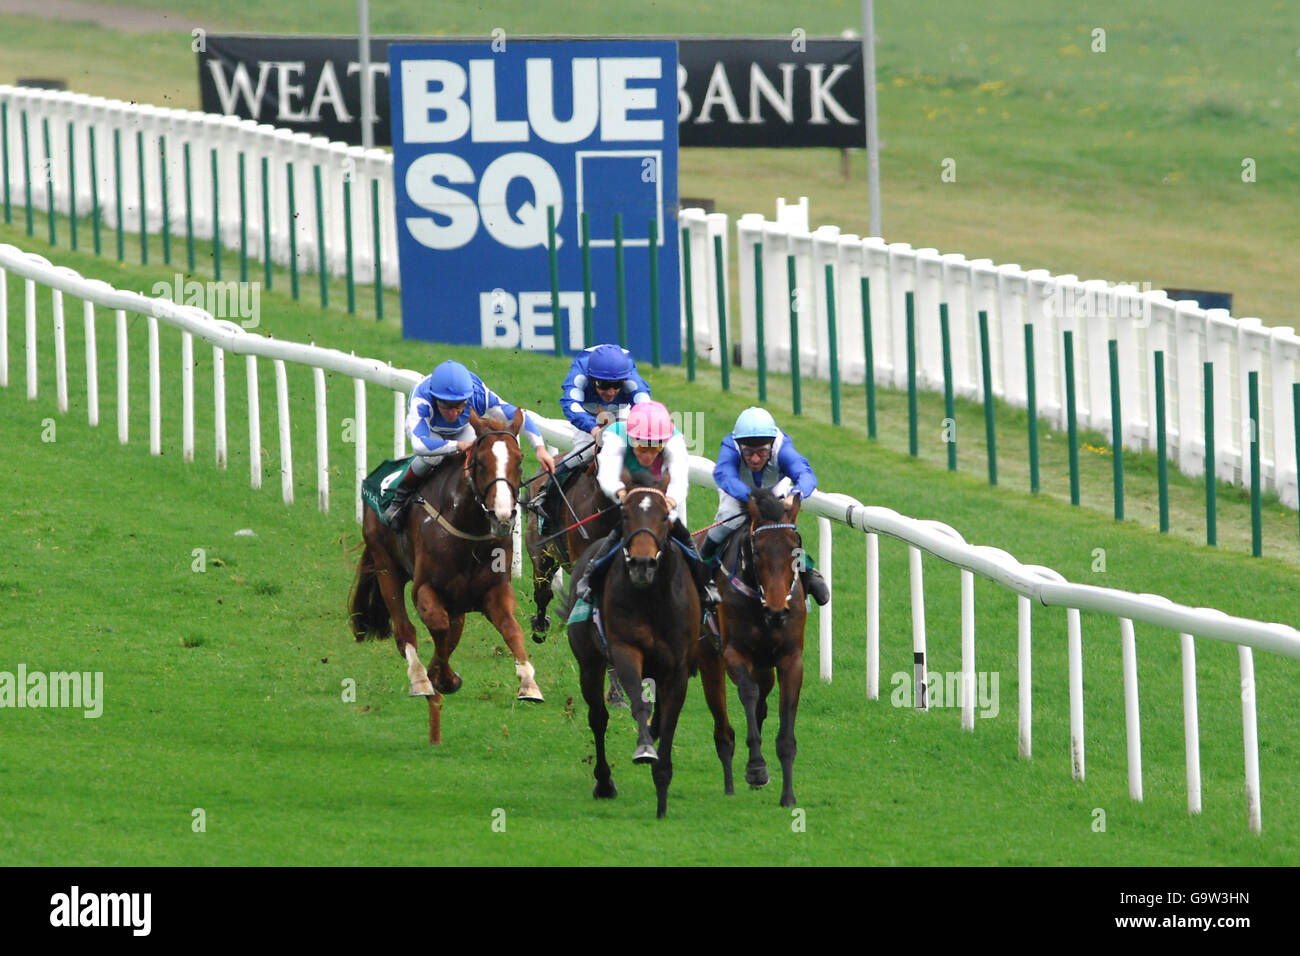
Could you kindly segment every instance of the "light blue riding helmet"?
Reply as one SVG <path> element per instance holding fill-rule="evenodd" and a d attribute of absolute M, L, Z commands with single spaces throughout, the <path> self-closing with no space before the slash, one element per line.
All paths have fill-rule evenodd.
<path fill-rule="evenodd" d="M 774 440 L 779 434 L 779 429 L 772 415 L 764 409 L 759 407 L 749 407 L 740 414 L 733 430 L 733 436 L 737 441 L 750 440 Z"/>
<path fill-rule="evenodd" d="M 435 398 L 445 402 L 456 402 L 467 401 L 473 396 L 473 378 L 467 368 L 459 362 L 448 360 L 439 365 L 433 372 L 430 389 Z"/>

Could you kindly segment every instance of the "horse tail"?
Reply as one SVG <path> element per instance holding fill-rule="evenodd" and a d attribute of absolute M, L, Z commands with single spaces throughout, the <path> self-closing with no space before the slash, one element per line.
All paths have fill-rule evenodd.
<path fill-rule="evenodd" d="M 370 548 L 365 547 L 359 563 L 357 577 L 349 599 L 349 618 L 352 631 L 356 640 L 360 641 L 370 638 L 384 638 L 392 635 L 392 622 L 380 588 L 376 569 Z"/>

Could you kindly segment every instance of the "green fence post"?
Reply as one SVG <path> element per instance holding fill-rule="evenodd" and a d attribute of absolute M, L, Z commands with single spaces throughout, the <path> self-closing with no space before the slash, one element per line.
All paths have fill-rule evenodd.
<path fill-rule="evenodd" d="M 955 404 L 952 379 L 951 346 L 948 304 L 944 301 L 940 306 L 940 319 L 944 384 L 945 414 L 945 431 L 947 448 L 947 460 L 948 470 L 953 472 L 957 471 L 957 441 L 955 415 Z"/>
<path fill-rule="evenodd" d="M 614 213 L 614 220 L 615 264 L 618 341 L 621 348 L 627 348 L 627 326 L 625 272 L 622 218 L 621 213 Z"/>
<path fill-rule="evenodd" d="M 1204 394 L 1204 430 L 1206 493 L 1206 523 L 1207 544 L 1214 547 L 1217 543 L 1217 509 L 1216 505 L 1217 491 L 1215 443 L 1213 361 L 1204 361 L 1203 366 Z"/>
<path fill-rule="evenodd" d="M 861 289 L 863 324 L 864 356 L 864 370 L 868 434 L 871 439 L 877 439 L 876 407 L 874 375 L 874 352 L 871 317 L 870 288 L 870 279 L 865 276 L 861 278 Z"/>
<path fill-rule="evenodd" d="M 1169 531 L 1169 510 L 1168 465 L 1166 457 L 1167 440 L 1166 431 L 1164 354 L 1162 350 L 1155 350 L 1154 357 L 1156 430 L 1157 432 L 1159 529 L 1163 534 Z"/>
<path fill-rule="evenodd" d="M 21 120 L 21 132 L 24 172 L 26 235 L 30 237 L 34 235 L 34 228 L 31 183 L 31 174 L 29 140 L 29 135 L 26 110 L 21 110 L 20 114 Z"/>
<path fill-rule="evenodd" d="M 684 281 L 684 296 L 686 316 L 687 380 L 692 383 L 695 379 L 695 348 L 691 248 L 689 228 L 684 226 L 682 230 L 682 238 Z"/>
<path fill-rule="evenodd" d="M 222 256 L 221 241 L 219 189 L 218 152 L 214 147 L 211 151 L 213 226 L 212 235 L 214 280 L 221 281 L 221 260 Z"/>
<path fill-rule="evenodd" d="M 729 371 L 731 358 L 728 339 L 727 316 L 725 308 L 726 286 L 726 273 L 723 258 L 721 234 L 714 237 L 715 268 L 718 317 L 718 344 L 721 354 L 721 384 L 724 391 L 729 390 Z"/>
<path fill-rule="evenodd" d="M 70 236 L 70 248 L 75 251 L 78 247 L 78 227 L 76 207 L 75 139 L 75 130 L 73 122 L 69 120 L 68 127 L 68 178 L 69 200 Z"/>
<path fill-rule="evenodd" d="M 240 235 L 240 281 L 246 283 L 248 279 L 247 228 L 245 155 L 241 150 L 238 154 L 239 213 Z"/>
<path fill-rule="evenodd" d="M 1064 334 L 1065 378 L 1067 409 L 1067 420 L 1069 455 L 1071 503 L 1077 507 L 1080 503 L 1080 486 L 1077 419 L 1074 366 L 1073 338 L 1072 332 L 1067 330 Z"/>
<path fill-rule="evenodd" d="M 162 213 L 161 224 L 164 262 L 167 266 L 171 264 L 170 209 L 168 190 L 167 161 L 166 152 L 166 140 L 165 135 L 160 135 L 159 140 L 160 184 L 161 191 Z"/>
<path fill-rule="evenodd" d="M 352 174 L 350 169 L 345 169 L 342 179 L 345 241 L 347 312 L 355 315 L 354 256 L 354 250 L 352 230 Z"/>
<path fill-rule="evenodd" d="M 833 266 L 830 262 L 825 266 L 827 301 L 828 339 L 829 349 L 829 368 L 831 388 L 832 420 L 835 425 L 841 425 L 840 402 L 840 382 L 838 364 L 838 353 Z"/>
<path fill-rule="evenodd" d="M 909 455 L 917 458 L 919 449 L 916 367 L 914 292 L 910 290 L 905 293 L 906 313 L 906 338 L 908 390 L 909 440 Z"/>
<path fill-rule="evenodd" d="M 979 310 L 978 314 L 981 351 L 984 413 L 985 417 L 989 480 L 990 485 L 997 486 L 996 440 L 995 415 L 988 327 L 988 314 L 986 310 Z"/>
<path fill-rule="evenodd" d="M 272 286 L 272 250 L 270 208 L 270 195 L 269 158 L 264 155 L 261 160 L 262 229 L 263 239 L 264 273 L 264 284 L 266 289 L 270 290 Z"/>
<path fill-rule="evenodd" d="M 762 254 L 762 241 L 754 243 L 755 309 L 756 360 L 758 379 L 758 396 L 760 403 L 766 403 L 767 399 L 766 373 L 767 369 L 765 350 L 765 319 Z"/>
<path fill-rule="evenodd" d="M 1032 323 L 1027 323 L 1024 328 L 1027 395 L 1030 483 L 1031 493 L 1036 493 L 1040 490 L 1039 473 L 1039 454 L 1036 397 L 1036 378 Z"/>
<path fill-rule="evenodd" d="M 147 204 L 145 162 L 142 130 L 137 130 L 137 136 L 138 194 L 140 210 L 140 226 L 141 264 L 148 264 Z"/>
<path fill-rule="evenodd" d="M 319 276 L 321 307 L 324 308 L 328 306 L 327 268 L 321 172 L 320 164 L 314 164 L 315 207 L 318 239 L 318 254 L 317 263 Z"/>
<path fill-rule="evenodd" d="M 371 178 L 372 191 L 372 223 L 375 296 L 376 319 L 380 321 L 383 317 L 383 299 L 381 259 L 382 239 L 380 216 L 379 183 L 378 178 Z"/>
<path fill-rule="evenodd" d="M 297 223 L 296 196 L 294 182 L 294 168 L 292 160 L 286 162 L 286 184 L 288 203 L 289 243 L 289 263 L 291 282 L 291 294 L 294 301 L 298 301 L 300 293 L 297 241 Z"/>
<path fill-rule="evenodd" d="M 4 219 L 6 226 L 12 223 L 10 188 L 10 170 L 8 124 L 8 102 L 0 103 L 0 158 L 2 158 Z"/>
<path fill-rule="evenodd" d="M 548 262 L 551 304 L 553 323 L 554 355 L 558 357 L 563 354 L 559 290 L 556 224 L 556 211 L 554 205 L 547 206 L 548 252 Z"/>
<path fill-rule="evenodd" d="M 120 129 L 114 129 L 114 156 L 115 178 L 116 223 L 116 241 L 117 261 L 124 262 L 124 212 L 122 194 L 122 175 Z"/>
<path fill-rule="evenodd" d="M 193 273 L 195 269 L 195 255 L 193 225 L 192 172 L 190 143 L 186 142 L 183 146 L 183 168 L 186 226 L 186 251 L 188 272 Z"/>
<path fill-rule="evenodd" d="M 92 224 L 93 246 L 96 255 L 100 255 L 102 250 L 100 233 L 101 225 L 101 215 L 98 191 L 97 160 L 95 129 L 93 125 L 88 128 L 89 136 L 89 154 L 92 209 Z"/>
<path fill-rule="evenodd" d="M 1117 521 L 1124 519 L 1123 437 L 1117 344 L 1117 340 L 1111 338 L 1108 343 L 1112 423 L 1113 476 L 1114 488 L 1114 514 Z"/>
<path fill-rule="evenodd" d="M 48 117 L 42 117 L 42 130 L 45 158 L 44 173 L 45 189 L 47 196 L 47 210 L 49 241 L 50 245 L 56 245 L 56 230 L 54 200 L 54 189 L 51 148 Z"/>
<path fill-rule="evenodd" d="M 787 254 L 787 275 L 790 323 L 790 367 L 792 379 L 792 405 L 794 415 L 801 415 L 801 374 L 799 350 L 799 327 L 798 314 L 800 306 L 796 281 L 796 268 L 794 254 Z"/>
<path fill-rule="evenodd" d="M 585 211 L 580 215 L 583 295 L 584 348 L 594 345 L 594 319 L 592 299 L 592 286 L 590 248 L 590 231 L 589 214 Z"/>
<path fill-rule="evenodd" d="M 1262 494 L 1260 470 L 1260 439 L 1259 416 L 1258 371 L 1249 371 L 1248 376 L 1249 410 L 1250 416 L 1251 512 L 1252 536 L 1252 553 L 1254 557 L 1262 557 Z"/>
<path fill-rule="evenodd" d="M 658 221 L 653 217 L 648 223 L 648 241 L 650 300 L 650 324 L 652 364 L 654 368 L 660 368 L 660 304 L 658 244 L 659 240 Z"/>

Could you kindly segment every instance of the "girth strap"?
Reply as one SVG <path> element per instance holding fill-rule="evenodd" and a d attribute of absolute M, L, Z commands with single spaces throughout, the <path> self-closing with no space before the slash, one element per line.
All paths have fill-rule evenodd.
<path fill-rule="evenodd" d="M 497 540 L 498 536 L 491 534 L 472 535 L 459 530 L 443 517 L 444 516 L 426 500 L 419 496 L 418 502 L 439 524 L 447 532 L 457 537 L 468 540 L 476 541 Z"/>

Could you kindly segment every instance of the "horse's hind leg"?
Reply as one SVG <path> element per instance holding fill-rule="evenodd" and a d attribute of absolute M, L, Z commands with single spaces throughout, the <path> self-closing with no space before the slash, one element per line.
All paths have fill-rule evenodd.
<path fill-rule="evenodd" d="M 733 651 L 731 647 L 726 647 L 725 654 L 729 673 L 737 687 L 738 693 L 746 714 L 747 728 L 746 742 L 749 752 L 746 770 L 746 781 L 751 787 L 760 788 L 768 784 L 769 776 L 761 749 L 761 725 L 758 713 L 760 697 L 758 684 L 752 676 L 747 662 Z"/>
<path fill-rule="evenodd" d="M 536 613 L 530 620 L 532 640 L 537 643 L 544 643 L 551 623 L 546 611 L 554 595 L 551 580 L 557 567 L 558 563 L 549 548 L 543 547 L 532 553 L 533 567 L 533 595 Z"/>
<path fill-rule="evenodd" d="M 728 719 L 726 707 L 726 677 L 721 660 L 713 645 L 700 649 L 699 668 L 705 699 L 714 720 L 714 735 L 715 747 L 724 772 L 724 794 L 734 795 L 733 770 L 732 766 L 735 747 L 735 733 Z M 709 642 L 707 636 L 702 641 Z"/>
<path fill-rule="evenodd" d="M 780 679 L 779 728 L 776 743 L 777 754 L 782 767 L 783 785 L 780 806 L 793 808 L 796 804 L 792 782 L 794 760 L 797 752 L 794 728 L 801 689 L 803 673 L 802 652 L 795 652 L 777 663 Z"/>
<path fill-rule="evenodd" d="M 368 536 L 367 541 L 374 564 L 380 590 L 392 620 L 395 639 L 398 653 L 407 661 L 411 696 L 433 696 L 435 692 L 426 669 L 419 659 L 416 631 L 406 611 L 404 595 L 405 583 L 390 555 L 379 543 L 370 541 Z"/>
<path fill-rule="evenodd" d="M 415 587 L 414 600 L 418 614 L 430 633 L 435 645 L 435 652 L 428 669 L 430 678 L 435 682 L 437 689 L 443 693 L 454 693 L 460 686 L 460 677 L 453 672 L 446 660 L 448 655 L 444 651 L 448 631 L 452 622 L 445 608 L 437 596 L 431 584 L 424 580 Z"/>
<path fill-rule="evenodd" d="M 590 653 L 590 638 L 580 635 L 571 637 L 571 646 L 581 641 L 586 641 L 587 652 L 579 657 L 581 690 L 588 709 L 588 720 L 595 741 L 596 757 L 594 774 L 596 782 L 592 795 L 597 798 L 611 798 L 618 796 L 606 755 L 606 731 L 608 723 L 608 712 L 603 697 L 605 669 L 602 655 Z M 576 629 L 588 630 L 590 625 L 573 625 L 569 634 L 574 635 Z"/>

